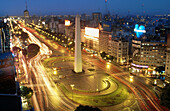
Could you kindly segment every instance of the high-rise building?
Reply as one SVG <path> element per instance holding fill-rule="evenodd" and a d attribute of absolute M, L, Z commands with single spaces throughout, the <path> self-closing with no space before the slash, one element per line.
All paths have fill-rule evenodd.
<path fill-rule="evenodd" d="M 24 16 L 25 24 L 30 24 L 32 21 L 30 17 L 29 12 L 27 8 L 27 0 L 26 3 L 26 10 L 24 12 Z"/>
<path fill-rule="evenodd" d="M 112 33 L 107 31 L 100 31 L 99 44 L 99 48 L 100 52 L 105 52 L 106 54 L 110 54 L 111 52 L 111 47 L 110 47 L 112 40 Z"/>
<path fill-rule="evenodd" d="M 116 38 L 112 40 L 111 45 L 111 54 L 110 55 L 114 57 L 117 63 L 121 64 L 119 65 L 124 65 L 128 64 L 129 60 L 129 43 L 125 38 L 121 37 L 120 38 Z"/>
<path fill-rule="evenodd" d="M 27 10 L 24 11 L 24 16 L 25 18 L 29 18 L 29 11 Z"/>
<path fill-rule="evenodd" d="M 3 53 L 11 51 L 10 50 L 10 39 L 9 28 L 7 24 L 2 22 L 0 28 L 0 53 Z"/>
<path fill-rule="evenodd" d="M 29 12 L 27 8 L 27 0 L 26 1 L 26 10 L 24 11 L 24 15 L 25 19 L 28 18 L 29 18 Z"/>

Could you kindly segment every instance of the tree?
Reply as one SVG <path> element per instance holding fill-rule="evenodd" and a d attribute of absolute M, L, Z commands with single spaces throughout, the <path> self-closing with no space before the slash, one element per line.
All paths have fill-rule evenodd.
<path fill-rule="evenodd" d="M 77 111 L 103 111 L 101 110 L 100 109 L 96 107 L 94 108 L 90 106 L 85 105 L 87 106 L 80 105 L 74 110 Z"/>
<path fill-rule="evenodd" d="M 27 51 L 24 47 L 24 49 L 22 49 L 22 53 L 25 57 L 27 55 Z"/>
<path fill-rule="evenodd" d="M 106 55 L 106 59 L 109 60 L 113 60 L 113 56 L 108 55 L 107 57 Z"/>
<path fill-rule="evenodd" d="M 22 31 L 21 34 L 21 38 L 24 43 L 29 37 L 28 34 Z"/>
<path fill-rule="evenodd" d="M 100 54 L 102 58 L 106 57 L 106 53 L 104 52 L 100 53 Z"/>
<path fill-rule="evenodd" d="M 28 47 L 28 51 L 27 49 L 28 55 L 28 59 L 30 59 L 38 54 L 38 53 L 40 49 L 40 47 L 36 44 L 30 44 Z"/>
<path fill-rule="evenodd" d="M 168 108 L 169 110 L 170 108 L 170 84 L 167 84 L 165 88 L 162 89 L 162 92 L 160 96 L 160 101 L 161 99 L 160 104 Z"/>
<path fill-rule="evenodd" d="M 21 96 L 28 99 L 32 97 L 33 93 L 33 90 L 30 88 L 23 86 L 22 85 L 20 89 L 21 91 Z"/>
<path fill-rule="evenodd" d="M 163 72 L 164 70 L 165 72 L 165 66 L 158 66 L 160 67 L 156 67 L 155 71 L 159 73 L 159 74 Z"/>
<path fill-rule="evenodd" d="M 20 51 L 22 50 L 18 47 L 15 46 L 11 49 L 14 51 Z"/>

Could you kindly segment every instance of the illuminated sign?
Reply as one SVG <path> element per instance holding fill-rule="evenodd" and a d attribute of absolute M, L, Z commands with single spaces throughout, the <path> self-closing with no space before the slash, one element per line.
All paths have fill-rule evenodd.
<path fill-rule="evenodd" d="M 92 37 L 99 38 L 99 29 L 95 28 L 93 28 L 85 27 L 85 35 L 88 36 Z"/>
<path fill-rule="evenodd" d="M 146 33 L 145 27 L 142 25 L 139 26 L 137 23 L 135 26 L 134 32 L 135 32 L 137 37 L 139 38 L 143 33 Z"/>
<path fill-rule="evenodd" d="M 103 22 L 102 25 L 104 31 L 111 31 L 111 22 Z"/>
<path fill-rule="evenodd" d="M 136 67 L 143 68 L 148 68 L 148 66 L 138 65 L 132 63 L 131 65 Z"/>
<path fill-rule="evenodd" d="M 42 24 L 45 25 L 45 21 L 43 21 Z"/>
<path fill-rule="evenodd" d="M 7 19 L 5 17 L 4 22 L 5 23 L 7 23 Z"/>
<path fill-rule="evenodd" d="M 69 20 L 65 20 L 65 26 L 70 26 L 71 24 Z"/>

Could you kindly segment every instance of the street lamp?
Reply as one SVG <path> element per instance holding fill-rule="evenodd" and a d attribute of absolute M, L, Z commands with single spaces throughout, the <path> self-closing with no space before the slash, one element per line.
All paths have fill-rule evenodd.
<path fill-rule="evenodd" d="M 109 69 L 110 69 L 110 62 L 107 62 L 106 68 Z"/>
<path fill-rule="evenodd" d="M 75 85 L 73 84 L 70 85 L 72 89 L 72 101 L 73 99 L 73 90 Z"/>
<path fill-rule="evenodd" d="M 130 82 L 133 82 L 133 76 L 130 76 Z"/>

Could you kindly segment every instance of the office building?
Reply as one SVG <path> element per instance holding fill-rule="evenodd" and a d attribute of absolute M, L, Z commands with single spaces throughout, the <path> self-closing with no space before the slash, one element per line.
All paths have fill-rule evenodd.
<path fill-rule="evenodd" d="M 132 59 L 133 61 L 131 65 L 132 69 L 132 73 L 136 74 L 151 75 L 155 75 L 156 73 L 155 68 L 161 66 L 165 66 L 166 58 L 166 47 L 167 47 L 165 42 L 155 41 L 147 41 L 140 39 L 133 39 L 132 42 L 132 51 L 133 55 Z"/>
<path fill-rule="evenodd" d="M 99 44 L 99 48 L 100 52 L 105 52 L 106 54 L 110 54 L 111 52 L 111 47 L 112 37 L 112 33 L 107 31 L 100 31 Z"/>
<path fill-rule="evenodd" d="M 121 65 L 127 65 L 129 62 L 129 43 L 126 39 L 122 37 L 117 37 L 119 38 L 114 38 L 111 43 L 111 54 L 109 55 L 113 56 L 114 60 L 116 60 L 117 63 Z"/>

